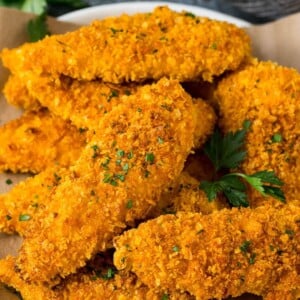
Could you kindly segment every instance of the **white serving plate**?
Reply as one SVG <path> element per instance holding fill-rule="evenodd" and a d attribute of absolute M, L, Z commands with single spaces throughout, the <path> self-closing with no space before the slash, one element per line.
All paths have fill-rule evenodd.
<path fill-rule="evenodd" d="M 153 10 L 157 6 L 169 6 L 171 10 L 180 11 L 187 11 L 199 16 L 205 16 L 210 18 L 229 22 L 241 27 L 245 27 L 250 25 L 250 23 L 240 19 L 218 12 L 208 9 L 190 5 L 180 4 L 170 2 L 152 1 L 136 1 L 134 2 L 126 2 L 104 5 L 95 6 L 79 10 L 69 13 L 65 14 L 58 18 L 59 20 L 64 21 L 72 22 L 80 24 L 87 24 L 96 19 L 102 19 L 106 17 L 113 16 L 118 16 L 123 13 L 132 14 L 140 12 L 148 12 Z"/>

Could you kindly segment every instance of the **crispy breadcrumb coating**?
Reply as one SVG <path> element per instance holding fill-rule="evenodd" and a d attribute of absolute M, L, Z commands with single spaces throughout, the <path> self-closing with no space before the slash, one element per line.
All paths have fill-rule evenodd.
<path fill-rule="evenodd" d="M 124 15 L 93 22 L 90 26 L 83 27 L 73 32 L 62 35 L 54 35 L 36 43 L 27 44 L 12 50 L 4 49 L 1 54 L 3 64 L 15 74 L 30 70 L 38 74 L 48 73 L 53 74 L 63 74 L 73 78 L 89 80 L 100 78 L 107 82 L 120 83 L 126 81 L 143 81 L 150 78 L 155 80 L 165 77 L 182 81 L 192 80 L 202 78 L 207 81 L 212 81 L 214 76 L 218 76 L 228 70 L 235 70 L 250 54 L 249 38 L 244 30 L 228 23 L 195 16 L 185 12 L 180 13 L 172 11 L 167 7 L 158 7 L 151 13 L 140 13 L 132 16 Z"/>
<path fill-rule="evenodd" d="M 97 130 L 100 118 L 115 106 L 122 102 L 126 101 L 127 97 L 137 91 L 141 86 L 128 85 L 124 86 L 104 83 L 100 81 L 80 81 L 65 77 L 55 78 L 48 76 L 37 76 L 33 72 L 28 72 L 25 80 L 29 93 L 32 97 L 40 102 L 42 106 L 46 107 L 54 114 L 66 120 L 70 120 L 80 130 Z M 195 132 L 195 148 L 199 147 L 206 141 L 208 136 L 212 133 L 216 120 L 215 112 L 211 106 L 201 99 L 194 99 L 194 112 L 197 123 L 197 128 Z M 18 99 L 14 99 L 14 94 L 7 93 L 6 97 L 10 103 L 16 103 Z M 13 76 L 18 81 L 18 76 Z M 29 100 L 24 103 L 25 107 Z"/>
<path fill-rule="evenodd" d="M 114 236 L 122 231 L 127 224 L 137 219 L 142 219 L 152 206 L 156 204 L 162 191 L 174 180 L 178 177 L 183 168 L 185 159 L 193 146 L 196 121 L 193 112 L 193 102 L 190 96 L 186 94 L 177 81 L 171 81 L 164 79 L 156 84 L 145 86 L 127 99 L 126 103 L 117 105 L 99 121 L 99 130 L 83 151 L 81 157 L 71 169 L 73 175 L 62 179 L 49 196 L 50 200 L 42 199 L 50 204 L 39 216 L 40 222 L 32 222 L 32 229 L 26 235 L 17 260 L 17 266 L 25 280 L 40 281 L 50 281 L 57 275 L 64 277 L 84 265 L 86 260 L 99 251 L 103 251 L 109 247 Z"/>
<path fill-rule="evenodd" d="M 300 147 L 300 128 L 299 124 L 300 108 L 300 75 L 296 70 L 281 66 L 271 62 L 259 62 L 255 60 L 243 69 L 228 76 L 219 83 L 215 96 L 219 107 L 221 117 L 220 122 L 221 127 L 225 132 L 234 131 L 242 127 L 243 122 L 247 119 L 251 121 L 251 126 L 246 139 L 246 146 L 247 156 L 241 167 L 242 171 L 251 174 L 263 170 L 273 170 L 285 184 L 283 188 L 287 199 L 299 199 L 300 193 L 300 179 L 299 175 L 300 167 L 299 155 Z M 256 206 L 262 204 L 262 198 L 253 193 L 251 205 Z"/>
<path fill-rule="evenodd" d="M 7 123 L 0 127 L 0 172 L 9 170 L 15 173 L 20 172 L 24 172 L 38 173 L 55 164 L 65 167 L 69 166 L 77 160 L 82 150 L 86 143 L 85 133 L 78 130 L 78 129 L 62 119 L 53 115 L 46 110 L 40 110 L 36 112 L 26 112 L 20 117 Z"/>
<path fill-rule="evenodd" d="M 56 187 L 62 179 L 70 174 L 68 170 L 57 166 L 53 166 L 33 177 L 28 178 L 12 188 L 12 190 L 5 194 L 0 194 L 0 232 L 11 234 L 17 232 L 20 236 L 25 236 L 30 229 L 32 222 L 39 223 L 43 221 L 39 216 L 43 210 L 47 208 L 50 200 L 49 195 L 54 192 Z M 39 226 L 36 223 L 35 227 Z"/>
<path fill-rule="evenodd" d="M 158 205 L 153 208 L 148 217 L 152 218 L 157 217 L 162 214 L 180 212 L 178 211 L 191 212 L 200 212 L 204 214 L 208 214 L 214 211 L 227 207 L 226 202 L 220 199 L 216 199 L 213 201 L 209 201 L 206 195 L 203 190 L 199 189 L 200 182 L 186 172 L 182 172 L 177 180 L 164 191 L 161 196 Z"/>
<path fill-rule="evenodd" d="M 207 103 L 204 100 L 200 99 L 195 99 L 194 102 L 194 110 L 196 121 L 197 119 L 195 134 L 195 143 L 194 141 L 195 147 L 193 148 L 198 148 L 202 146 L 213 132 L 215 126 L 216 120 L 216 116 L 213 108 Z"/>
<path fill-rule="evenodd" d="M 300 206 L 282 205 L 279 209 L 272 206 L 262 206 L 255 209 L 243 208 L 224 209 L 208 215 L 203 215 L 195 213 L 179 213 L 175 215 L 165 215 L 141 224 L 137 229 L 129 230 L 115 240 L 116 251 L 114 257 L 114 263 L 119 270 L 129 270 L 135 273 L 140 280 L 149 287 L 158 291 L 169 289 L 188 292 L 200 300 L 211 299 L 221 299 L 230 296 L 237 296 L 247 292 L 258 295 L 262 295 L 265 299 L 286 299 L 295 300 L 300 298 L 300 276 L 299 271 L 300 255 Z"/>
<path fill-rule="evenodd" d="M 59 286 L 52 288 L 46 285 L 40 284 L 28 283 L 23 280 L 15 269 L 15 259 L 10 256 L 0 262 L 0 282 L 4 282 L 9 286 L 13 287 L 20 292 L 24 300 L 81 300 L 107 299 L 112 300 L 159 300 L 164 299 L 163 296 L 166 295 L 166 299 L 175 300 L 192 300 L 195 298 L 185 293 L 180 293 L 176 292 L 172 293 L 156 292 L 147 287 L 138 280 L 134 274 L 114 274 L 112 278 L 105 279 L 100 276 L 90 274 L 82 273 L 75 274 L 64 280 Z"/>
<path fill-rule="evenodd" d="M 31 95 L 30 94 L 26 85 L 29 78 L 24 78 L 24 76 L 10 75 L 5 83 L 3 91 L 4 96 L 8 103 L 17 107 L 20 107 L 26 110 L 30 110 L 35 111 L 41 108 L 41 106 L 38 100 Z"/>
<path fill-rule="evenodd" d="M 124 95 L 129 95 L 135 92 L 137 87 L 132 85 L 124 86 L 105 83 L 98 81 L 84 81 L 72 80 L 71 78 L 63 76 L 58 77 L 46 76 L 38 76 L 32 72 L 27 72 L 21 81 L 19 76 L 11 75 L 11 79 L 7 82 L 4 90 L 7 101 L 12 104 L 15 104 L 24 108 L 29 107 L 31 102 L 33 108 L 37 106 L 36 102 L 39 102 L 42 106 L 46 107 L 54 114 L 65 120 L 70 120 L 77 128 L 84 129 L 98 129 L 99 118 L 112 109 L 112 107 L 123 101 Z M 27 94 L 23 96 L 24 102 L 15 97 L 14 89 L 9 86 L 15 82 L 18 87 L 24 85 L 23 88 Z"/>

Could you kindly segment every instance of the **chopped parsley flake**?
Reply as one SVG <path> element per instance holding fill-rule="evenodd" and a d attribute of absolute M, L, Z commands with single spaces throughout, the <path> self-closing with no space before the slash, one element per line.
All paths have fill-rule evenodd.
<path fill-rule="evenodd" d="M 119 29 L 111 28 L 110 29 L 113 34 L 115 34 L 119 32 L 123 32 L 123 29 Z"/>
<path fill-rule="evenodd" d="M 147 153 L 146 152 L 146 157 L 145 158 L 146 162 L 151 163 L 149 164 L 153 164 L 155 159 L 155 157 L 153 153 L 151 152 Z"/>
<path fill-rule="evenodd" d="M 56 173 L 54 173 L 54 177 L 56 182 L 59 182 L 61 180 L 61 176 L 60 176 Z"/>
<path fill-rule="evenodd" d="M 116 174 L 115 177 L 121 181 L 124 182 L 125 180 L 125 175 L 121 174 Z"/>
<path fill-rule="evenodd" d="M 112 268 L 108 268 L 107 273 L 102 276 L 102 278 L 106 280 L 113 279 L 116 273 L 116 269 Z"/>
<path fill-rule="evenodd" d="M 118 91 L 116 90 L 112 90 L 110 94 L 107 99 L 107 102 L 110 102 L 112 98 L 118 97 L 119 95 Z"/>
<path fill-rule="evenodd" d="M 282 142 L 282 135 L 279 133 L 277 133 L 273 135 L 271 139 L 272 141 L 272 143 L 278 143 Z"/>
<path fill-rule="evenodd" d="M 13 218 L 9 215 L 6 215 L 6 220 L 8 220 L 8 221 L 12 219 Z"/>
<path fill-rule="evenodd" d="M 134 156 L 132 149 L 127 155 L 128 160 L 129 159 L 133 158 L 133 154 Z"/>
<path fill-rule="evenodd" d="M 179 252 L 180 249 L 179 246 L 176 245 L 172 247 L 172 251 L 175 252 Z"/>
<path fill-rule="evenodd" d="M 109 174 L 110 173 L 105 173 L 104 175 L 103 182 L 106 183 L 111 184 L 113 186 L 117 186 L 118 184 L 113 175 Z"/>
<path fill-rule="evenodd" d="M 172 110 L 173 110 L 171 106 L 167 104 L 161 104 L 161 108 L 162 108 L 170 112 L 172 112 Z"/>
<path fill-rule="evenodd" d="M 129 199 L 126 205 L 127 210 L 128 209 L 131 209 L 133 206 L 133 201 L 130 199 Z"/>
<path fill-rule="evenodd" d="M 105 169 L 108 169 L 109 161 L 110 163 L 110 159 L 108 156 L 105 161 L 102 163 L 101 162 L 101 166 Z"/>
<path fill-rule="evenodd" d="M 163 144 L 164 142 L 163 138 L 159 137 L 158 136 L 157 140 L 159 144 Z"/>
<path fill-rule="evenodd" d="M 211 48 L 215 50 L 216 48 L 217 50 L 217 45 L 218 44 L 214 43 L 211 45 Z"/>
<path fill-rule="evenodd" d="M 81 133 L 85 133 L 83 132 L 87 131 L 87 128 L 79 128 L 79 132 Z"/>
<path fill-rule="evenodd" d="M 13 184 L 13 181 L 11 179 L 7 179 L 6 182 L 7 185 L 9 185 Z"/>
<path fill-rule="evenodd" d="M 122 166 L 122 170 L 127 174 L 127 173 L 129 169 L 129 165 L 130 164 L 126 163 Z"/>
<path fill-rule="evenodd" d="M 240 250 L 245 253 L 248 252 L 249 248 L 251 244 L 251 241 L 249 240 L 247 240 L 243 242 L 240 247 Z"/>
<path fill-rule="evenodd" d="M 256 255 L 256 253 L 252 253 L 249 259 L 249 264 L 251 264 L 251 265 L 255 263 Z"/>
<path fill-rule="evenodd" d="M 98 155 L 99 148 L 98 145 L 94 145 L 90 147 L 92 148 L 94 152 L 92 156 L 92 158 L 96 158 Z"/>
<path fill-rule="evenodd" d="M 147 170 L 145 170 L 144 175 L 145 178 L 148 178 L 150 174 L 151 173 Z"/>
<path fill-rule="evenodd" d="M 160 299 L 163 300 L 169 300 L 169 295 L 167 294 L 163 294 L 162 298 Z"/>
<path fill-rule="evenodd" d="M 117 156 L 120 157 L 124 157 L 125 153 L 124 150 L 119 150 L 121 149 L 117 150 Z"/>
<path fill-rule="evenodd" d="M 286 229 L 285 232 L 285 234 L 289 235 L 290 237 L 294 235 L 296 233 L 294 231 L 290 229 Z"/>
<path fill-rule="evenodd" d="M 197 17 L 192 13 L 190 12 L 185 12 L 185 14 L 184 15 L 188 17 L 195 18 Z"/>
<path fill-rule="evenodd" d="M 19 217 L 19 221 L 27 221 L 31 219 L 31 216 L 27 214 L 21 214 Z"/>

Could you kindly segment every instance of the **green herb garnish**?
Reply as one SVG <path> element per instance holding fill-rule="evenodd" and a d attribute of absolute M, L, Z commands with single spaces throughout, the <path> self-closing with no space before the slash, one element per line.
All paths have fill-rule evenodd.
<path fill-rule="evenodd" d="M 35 42 L 42 39 L 43 38 L 47 35 L 49 34 L 47 22 L 47 16 L 46 12 L 45 12 L 30 20 L 27 25 L 27 30 L 30 42 Z"/>
<path fill-rule="evenodd" d="M 157 140 L 159 144 L 163 144 L 164 143 L 164 139 L 160 137 L 158 137 Z"/>
<path fill-rule="evenodd" d="M 278 143 L 282 142 L 282 135 L 279 133 L 277 133 L 273 135 L 271 139 L 272 141 L 272 143 Z"/>
<path fill-rule="evenodd" d="M 103 275 L 102 276 L 103 279 L 106 280 L 113 279 L 117 271 L 115 270 L 117 269 L 112 268 L 108 268 L 107 273 Z"/>
<path fill-rule="evenodd" d="M 150 153 L 146 153 L 145 159 L 146 161 L 147 162 L 151 164 L 153 164 L 155 159 L 155 157 L 153 153 L 151 151 Z"/>
<path fill-rule="evenodd" d="M 7 185 L 9 185 L 13 184 L 13 181 L 10 179 L 8 179 L 5 181 Z"/>
<path fill-rule="evenodd" d="M 126 208 L 129 209 L 131 209 L 133 206 L 133 202 L 130 198 L 130 201 L 129 199 L 126 205 Z"/>
<path fill-rule="evenodd" d="M 169 295 L 167 294 L 163 294 L 162 298 L 160 299 L 163 300 L 169 300 Z"/>
<path fill-rule="evenodd" d="M 247 240 L 243 242 L 240 247 L 240 250 L 245 253 L 248 252 L 249 248 L 251 244 L 251 241 L 249 240 Z"/>
<path fill-rule="evenodd" d="M 29 41 L 34 42 L 39 40 L 45 37 L 49 33 L 47 23 L 47 11 L 48 5 L 55 4 L 59 4 L 70 7 L 75 8 L 81 8 L 87 6 L 86 2 L 82 0 L 0 0 L 0 6 L 15 8 L 23 11 L 36 14 L 37 16 L 29 21 L 27 25 L 27 30 L 29 38 Z"/>
<path fill-rule="evenodd" d="M 27 221 L 31 219 L 31 216 L 27 214 L 21 214 L 19 217 L 19 221 Z"/>
<path fill-rule="evenodd" d="M 179 252 L 180 249 L 179 246 L 176 245 L 172 247 L 172 251 L 175 252 Z"/>
<path fill-rule="evenodd" d="M 246 182 L 264 196 L 268 195 L 281 201 L 281 202 L 285 202 L 285 197 L 280 187 L 284 184 L 276 175 L 273 171 L 263 170 L 250 175 L 237 172 L 224 175 L 213 181 L 202 181 L 199 188 L 203 189 L 207 196 L 209 201 L 211 201 L 215 199 L 219 193 L 223 193 L 231 205 L 235 207 L 248 207 L 249 203 L 247 199 L 246 188 Z M 222 136 L 220 132 L 217 129 L 205 146 L 204 151 L 213 164 L 216 175 L 219 171 L 228 172 L 228 170 L 237 168 L 246 156 L 246 151 L 244 150 L 245 136 L 251 125 L 250 121 L 245 121 L 242 129 L 237 131 L 234 133 L 230 132 Z"/>

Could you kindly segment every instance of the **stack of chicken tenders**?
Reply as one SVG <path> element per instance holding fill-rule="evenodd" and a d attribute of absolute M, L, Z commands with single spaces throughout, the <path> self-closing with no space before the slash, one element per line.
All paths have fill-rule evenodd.
<path fill-rule="evenodd" d="M 24 109 L 23 116 L 0 127 L 0 170 L 18 173 L 30 172 L 32 176 L 16 185 L 6 194 L 0 194 L 0 232 L 19 235 L 24 239 L 17 257 L 8 256 L 0 261 L 0 282 L 17 290 L 24 300 L 106 299 L 137 300 L 223 299 L 250 293 L 268 299 L 300 300 L 300 75 L 296 70 L 253 58 L 249 38 L 244 31 L 232 24 L 196 16 L 188 12 L 175 12 L 166 7 L 157 7 L 155 11 L 98 20 L 73 32 L 49 36 L 38 42 L 25 44 L 15 49 L 3 49 L 0 55 L 3 64 L 11 73 L 3 91 L 8 103 Z M 252 121 L 244 143 L 248 155 L 238 170 L 250 173 L 266 170 L 273 170 L 284 183 L 285 204 L 248 190 L 249 208 L 231 208 L 221 196 L 211 202 L 198 185 L 209 176 L 209 166 L 196 157 L 217 126 L 225 133 L 241 129 L 245 120 Z M 192 82 L 197 87 L 210 86 L 201 98 L 186 87 Z M 280 141 L 270 142 L 276 133 Z"/>

